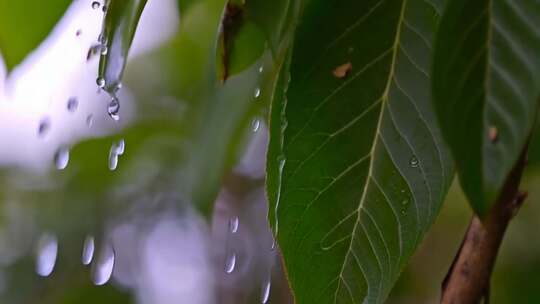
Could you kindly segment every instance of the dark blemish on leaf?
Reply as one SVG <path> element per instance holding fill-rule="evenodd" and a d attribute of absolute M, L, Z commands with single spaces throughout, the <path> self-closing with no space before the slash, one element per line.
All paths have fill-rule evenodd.
<path fill-rule="evenodd" d="M 489 126 L 488 134 L 490 141 L 493 143 L 497 142 L 498 138 L 498 129 L 496 127 L 492 126 L 490 128 Z"/>
<path fill-rule="evenodd" d="M 221 22 L 222 30 L 222 41 L 219 42 L 222 44 L 222 52 L 220 55 L 222 58 L 223 69 L 223 73 L 221 76 L 221 81 L 225 82 L 229 75 L 230 55 L 233 43 L 234 37 L 240 28 L 244 21 L 244 7 L 241 5 L 229 2 L 226 6 L 224 14 Z"/>
<path fill-rule="evenodd" d="M 349 62 L 346 63 L 341 65 L 334 69 L 333 74 L 336 78 L 341 78 L 339 79 L 346 77 L 352 69 L 352 64 Z"/>

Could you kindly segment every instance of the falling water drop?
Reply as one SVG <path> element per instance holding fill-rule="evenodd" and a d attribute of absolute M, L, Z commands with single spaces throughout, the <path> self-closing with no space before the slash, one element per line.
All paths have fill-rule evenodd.
<path fill-rule="evenodd" d="M 47 118 L 43 118 L 40 122 L 38 128 L 38 135 L 42 137 L 46 135 L 50 128 L 50 120 Z"/>
<path fill-rule="evenodd" d="M 67 108 L 69 112 L 75 112 L 78 107 L 78 101 L 76 97 L 70 97 L 68 100 L 67 104 Z"/>
<path fill-rule="evenodd" d="M 99 88 L 104 88 L 105 84 L 105 82 L 104 78 L 100 77 L 99 76 L 96 80 L 96 82 Z"/>
<path fill-rule="evenodd" d="M 98 9 L 100 7 L 100 3 L 97 1 L 93 1 L 91 5 L 92 8 L 94 9 Z"/>
<path fill-rule="evenodd" d="M 54 161 L 55 165 L 58 170 L 62 170 L 66 168 L 69 162 L 69 150 L 66 146 L 61 146 L 55 153 L 54 157 Z"/>
<path fill-rule="evenodd" d="M 260 120 L 258 119 L 254 119 L 251 124 L 252 130 L 253 132 L 257 132 L 259 130 L 260 126 Z"/>
<path fill-rule="evenodd" d="M 110 245 L 106 245 L 103 249 L 98 259 L 94 264 L 93 274 L 92 278 L 94 284 L 99 286 L 107 283 L 110 279 L 114 269 L 115 259 L 115 254 L 114 250 Z"/>
<path fill-rule="evenodd" d="M 85 240 L 83 245 L 82 260 L 83 265 L 89 265 L 91 262 L 93 258 L 95 245 L 94 238 L 91 236 L 87 236 Z"/>
<path fill-rule="evenodd" d="M 229 232 L 233 234 L 236 233 L 237 233 L 239 226 L 239 218 L 236 216 L 229 220 Z"/>
<path fill-rule="evenodd" d="M 93 125 L 94 119 L 92 114 L 89 114 L 86 119 L 86 123 L 88 127 L 91 127 Z"/>
<path fill-rule="evenodd" d="M 46 277 L 50 275 L 53 272 L 57 257 L 58 248 L 58 244 L 56 236 L 52 234 L 48 233 L 44 233 L 38 240 L 38 247 L 36 261 L 36 273 L 41 276 Z"/>
<path fill-rule="evenodd" d="M 261 93 L 261 89 L 258 87 L 255 89 L 254 96 L 256 99 L 260 97 Z"/>
<path fill-rule="evenodd" d="M 414 155 L 409 161 L 410 166 L 414 168 L 417 168 L 419 164 L 419 161 L 418 160 Z"/>
<path fill-rule="evenodd" d="M 271 285 L 271 280 L 269 279 L 263 284 L 262 288 L 261 297 L 261 303 L 264 304 L 268 303 L 269 297 L 270 297 Z"/>
<path fill-rule="evenodd" d="M 236 265 L 236 254 L 235 252 L 231 252 L 227 257 L 225 265 L 225 271 L 227 274 L 231 274 L 234 270 Z"/>
<path fill-rule="evenodd" d="M 113 96 L 108 106 L 108 113 L 111 118 L 116 121 L 120 120 L 119 119 L 119 115 L 120 105 L 119 101 L 117 97 Z"/>

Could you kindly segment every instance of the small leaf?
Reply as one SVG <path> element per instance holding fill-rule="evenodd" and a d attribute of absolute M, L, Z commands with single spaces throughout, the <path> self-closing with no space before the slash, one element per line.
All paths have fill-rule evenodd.
<path fill-rule="evenodd" d="M 143 10 L 146 4 L 147 0 L 109 0 L 107 4 L 104 24 L 100 39 L 102 43 L 106 46 L 106 53 L 100 58 L 99 73 L 100 79 L 104 80 L 104 89 L 110 93 L 114 93 L 120 84 L 128 57 L 128 53 L 135 34 L 138 23 Z"/>
<path fill-rule="evenodd" d="M 485 214 L 496 200 L 507 176 L 517 160 L 532 130 L 537 110 L 540 91 L 540 2 L 504 0 L 499 1 L 477 0 L 451 0 L 442 18 L 435 49 L 433 89 L 435 106 L 443 134 L 450 147 L 457 165 L 461 185 L 475 211 L 481 215 Z"/>
<path fill-rule="evenodd" d="M 437 25 L 439 5 L 433 1 L 384 1 L 310 0 L 306 6 L 296 33 L 289 71 L 283 69 L 272 106 L 267 184 L 270 203 L 269 219 L 281 249 L 296 303 L 383 303 L 398 276 L 436 216 L 453 176 L 451 160 L 439 135 L 430 95 L 430 63 L 433 35 Z M 334 76 L 332 72 L 345 62 L 355 68 L 343 67 L 350 74 L 343 78 Z"/>
<path fill-rule="evenodd" d="M 289 7 L 289 0 L 268 1 L 264 0 L 229 0 L 226 5 L 223 14 L 217 41 L 217 48 L 216 52 L 217 60 L 217 68 L 218 78 L 223 82 L 230 76 L 238 73 L 244 70 L 256 61 L 269 45 L 275 56 L 277 55 L 279 44 L 282 40 L 285 20 Z"/>
<path fill-rule="evenodd" d="M 68 0 L 42 1 L 44 0 L 0 0 L 0 50 L 9 72 L 17 65 L 46 38 L 59 19 L 61 18 L 72 1 Z"/>

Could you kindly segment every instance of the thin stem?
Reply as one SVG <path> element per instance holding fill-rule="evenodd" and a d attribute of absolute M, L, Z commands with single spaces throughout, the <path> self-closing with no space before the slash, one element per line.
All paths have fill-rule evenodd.
<path fill-rule="evenodd" d="M 482 299 L 489 303 L 489 296 L 490 278 L 503 237 L 509 222 L 517 212 L 526 197 L 526 192 L 519 192 L 519 185 L 526 162 L 526 156 L 527 146 L 509 176 L 497 201 L 485 218 L 473 217 L 467 232 L 455 259 L 442 285 L 441 304 L 480 304 Z"/>

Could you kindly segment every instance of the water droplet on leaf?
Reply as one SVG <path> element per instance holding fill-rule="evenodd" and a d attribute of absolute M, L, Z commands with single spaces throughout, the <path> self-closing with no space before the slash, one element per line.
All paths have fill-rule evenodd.
<path fill-rule="evenodd" d="M 259 98 L 261 94 L 261 90 L 258 86 L 255 90 L 254 95 L 255 98 Z"/>
<path fill-rule="evenodd" d="M 418 159 L 414 156 L 409 160 L 409 165 L 414 168 L 417 168 L 419 164 L 419 163 Z"/>
<path fill-rule="evenodd" d="M 93 236 L 87 236 L 85 240 L 83 245 L 82 260 L 83 265 L 89 265 L 93 258 L 95 245 Z"/>
<path fill-rule="evenodd" d="M 99 76 L 96 80 L 96 82 L 99 88 L 104 88 L 105 84 L 105 82 L 104 78 L 100 77 Z"/>
<path fill-rule="evenodd" d="M 110 279 L 112 275 L 114 269 L 115 259 L 115 254 L 114 250 L 110 245 L 106 245 L 103 249 L 98 259 L 94 264 L 93 274 L 92 278 L 94 284 L 98 286 L 106 284 Z"/>
<path fill-rule="evenodd" d="M 93 1 L 91 5 L 92 8 L 94 9 L 98 9 L 100 7 L 100 3 L 97 1 Z"/>
<path fill-rule="evenodd" d="M 42 137 L 46 135 L 50 128 L 50 120 L 47 118 L 43 118 L 40 122 L 38 128 L 38 135 Z"/>
<path fill-rule="evenodd" d="M 108 50 L 107 46 L 103 45 L 101 47 L 100 54 L 104 56 L 105 55 L 107 54 Z"/>
<path fill-rule="evenodd" d="M 234 270 L 236 265 L 236 254 L 237 253 L 233 252 L 229 254 L 226 260 L 225 267 L 225 271 L 227 274 L 231 274 Z"/>
<path fill-rule="evenodd" d="M 86 123 L 88 127 L 91 127 L 93 125 L 94 119 L 92 114 L 89 114 L 86 119 Z"/>
<path fill-rule="evenodd" d="M 257 132 L 259 130 L 260 126 L 260 120 L 258 119 L 254 119 L 251 124 L 252 130 L 253 132 Z"/>
<path fill-rule="evenodd" d="M 41 276 L 45 277 L 50 275 L 53 272 L 57 257 L 58 248 L 58 244 L 56 236 L 52 234 L 48 233 L 44 233 L 38 240 L 38 245 L 36 261 L 36 273 Z"/>
<path fill-rule="evenodd" d="M 111 118 L 116 121 L 120 120 L 119 119 L 119 115 L 120 105 L 118 98 L 117 98 L 113 96 L 108 106 L 108 113 Z"/>

